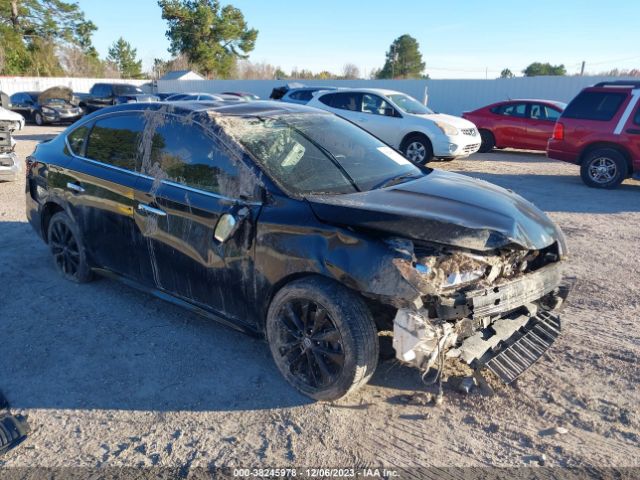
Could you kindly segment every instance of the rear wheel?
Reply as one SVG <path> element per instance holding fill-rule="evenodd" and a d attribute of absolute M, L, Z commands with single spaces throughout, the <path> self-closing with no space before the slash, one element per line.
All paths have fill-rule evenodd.
<path fill-rule="evenodd" d="M 433 149 L 430 140 L 425 135 L 419 134 L 413 134 L 406 138 L 401 146 L 401 150 L 408 159 L 417 164 L 425 164 L 431 161 L 433 157 Z"/>
<path fill-rule="evenodd" d="M 266 327 L 267 338 L 275 363 L 287 381 L 302 393 L 317 400 L 333 400 L 343 397 L 368 382 L 376 367 L 379 353 L 377 333 L 373 319 L 364 301 L 354 293 L 337 283 L 321 277 L 311 277 L 292 282 L 281 289 L 274 298 L 269 308 Z"/>
<path fill-rule="evenodd" d="M 92 280 L 92 273 L 87 261 L 86 252 L 77 227 L 71 218 L 65 212 L 58 212 L 52 216 L 49 222 L 48 229 L 48 242 L 54 260 L 54 264 L 59 273 L 65 278 L 76 283 L 84 283 Z"/>
<path fill-rule="evenodd" d="M 581 165 L 581 177 L 584 183 L 589 186 L 595 188 L 611 189 L 620 185 L 627 175 L 627 163 L 625 158 L 620 151 L 610 148 L 600 148 L 588 153 Z"/>
<path fill-rule="evenodd" d="M 34 120 L 36 124 L 36 125 L 40 126 L 44 125 L 44 120 L 42 115 L 40 112 L 36 112 L 34 116 Z"/>
<path fill-rule="evenodd" d="M 482 129 L 479 130 L 481 140 L 481 144 L 478 152 L 485 153 L 490 152 L 495 146 L 495 138 L 491 131 Z"/>

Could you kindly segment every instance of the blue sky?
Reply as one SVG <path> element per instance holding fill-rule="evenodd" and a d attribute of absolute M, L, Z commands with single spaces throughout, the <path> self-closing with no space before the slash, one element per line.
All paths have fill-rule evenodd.
<path fill-rule="evenodd" d="M 396 37 L 408 33 L 418 40 L 429 75 L 434 78 L 493 78 L 505 67 L 517 74 L 532 61 L 564 63 L 569 73 L 578 73 L 582 59 L 586 61 L 586 70 L 593 73 L 614 68 L 640 68 L 640 0 L 620 0 L 613 2 L 598 0 L 467 0 L 447 1 L 437 0 L 351 1 L 257 0 L 222 1 L 230 3 L 242 10 L 250 26 L 259 30 L 256 48 L 249 57 L 253 61 L 266 61 L 288 71 L 295 67 L 319 71 L 324 69 L 340 73 L 345 63 L 354 63 L 367 75 L 371 69 L 383 66 L 385 52 Z M 114 40 L 122 36 L 135 47 L 146 68 L 150 67 L 154 58 L 169 58 L 166 27 L 156 0 L 79 0 L 79 5 L 98 27 L 93 41 L 103 57 Z"/>

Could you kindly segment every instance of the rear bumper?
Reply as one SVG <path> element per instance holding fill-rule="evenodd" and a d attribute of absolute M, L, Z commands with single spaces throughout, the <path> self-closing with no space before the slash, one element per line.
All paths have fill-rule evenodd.
<path fill-rule="evenodd" d="M 546 152 L 548 158 L 553 159 L 559 160 L 571 163 L 578 163 L 579 155 L 578 153 L 568 149 L 566 143 L 563 141 L 552 139 L 548 140 Z"/>
<path fill-rule="evenodd" d="M 12 152 L 8 153 L 0 153 L 0 181 L 15 181 L 21 173 L 21 165 L 15 153 Z"/>

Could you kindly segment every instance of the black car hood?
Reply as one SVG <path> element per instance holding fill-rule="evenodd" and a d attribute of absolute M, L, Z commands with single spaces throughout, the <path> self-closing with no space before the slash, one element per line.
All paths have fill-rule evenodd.
<path fill-rule="evenodd" d="M 358 193 L 338 195 L 315 195 L 306 197 L 318 219 L 327 223 L 379 231 L 407 238 L 482 251 L 508 246 L 518 246 L 524 249 L 541 249 L 557 242 L 565 250 L 563 233 L 540 209 L 518 195 L 498 186 L 466 176 L 448 172 L 433 170 L 423 178 L 391 187 Z"/>

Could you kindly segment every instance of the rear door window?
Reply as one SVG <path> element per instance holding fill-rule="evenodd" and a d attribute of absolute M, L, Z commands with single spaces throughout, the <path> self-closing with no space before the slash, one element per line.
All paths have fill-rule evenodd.
<path fill-rule="evenodd" d="M 353 111 L 362 111 L 362 93 L 352 92 L 334 93 L 331 106 L 338 109 Z"/>
<path fill-rule="evenodd" d="M 129 170 L 135 171 L 141 138 L 145 123 L 141 114 L 135 113 L 110 116 L 96 121 L 89 135 L 86 150 L 86 157 L 106 164 Z"/>
<path fill-rule="evenodd" d="M 532 103 L 530 109 L 529 115 L 531 119 L 536 120 L 556 121 L 560 117 L 560 112 L 544 104 Z"/>
<path fill-rule="evenodd" d="M 501 115 L 513 117 L 518 117 L 522 118 L 526 116 L 527 103 L 514 103 L 512 104 L 507 104 L 502 106 L 499 111 Z"/>
<path fill-rule="evenodd" d="M 627 96 L 627 94 L 622 92 L 596 91 L 583 91 L 577 97 L 572 100 L 564 111 L 563 116 L 565 118 L 601 121 L 609 121 L 614 117 Z"/>
<path fill-rule="evenodd" d="M 153 137 L 150 165 L 158 164 L 169 180 L 192 188 L 225 195 L 238 190 L 234 187 L 238 184 L 238 170 L 233 162 L 222 149 L 218 148 L 218 144 L 200 125 L 193 123 L 187 123 L 174 116 L 169 115 L 156 130 Z M 149 165 L 143 165 L 143 173 L 145 173 L 145 166 Z"/>

